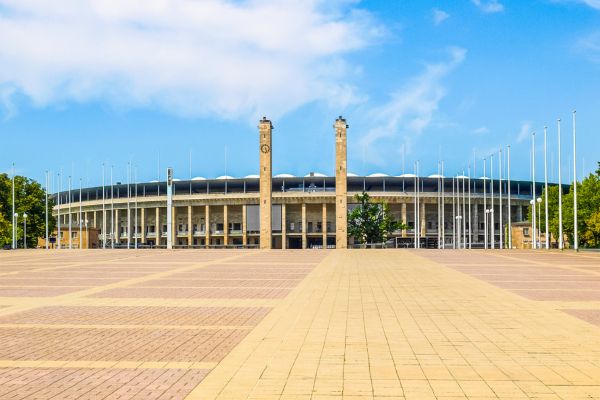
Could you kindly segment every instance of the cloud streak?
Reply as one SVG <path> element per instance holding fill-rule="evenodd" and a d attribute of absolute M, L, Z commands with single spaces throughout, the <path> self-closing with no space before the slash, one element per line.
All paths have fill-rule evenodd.
<path fill-rule="evenodd" d="M 479 8 L 482 12 L 487 13 L 498 13 L 504 11 L 504 6 L 497 0 L 471 0 L 473 4 Z"/>
<path fill-rule="evenodd" d="M 9 94 L 24 94 L 38 107 L 63 102 L 83 102 L 99 100 L 126 107 L 158 107 L 170 113 L 189 116 L 216 115 L 224 118 L 255 117 L 264 113 L 276 117 L 309 102 L 322 101 L 341 107 L 358 100 L 354 88 L 349 82 L 351 73 L 343 57 L 369 45 L 382 31 L 369 14 L 349 2 L 314 0 L 305 2 L 254 0 L 239 2 L 224 0 L 137 0 L 121 1 L 99 0 L 63 0 L 52 2 L 41 0 L 0 0 L 0 81 L 5 107 L 11 103 Z"/>
<path fill-rule="evenodd" d="M 450 15 L 446 12 L 440 9 L 434 8 L 432 11 L 432 16 L 434 25 L 438 26 L 450 17 Z"/>
<path fill-rule="evenodd" d="M 380 152 L 392 148 L 400 148 L 398 141 L 402 141 L 410 149 L 409 138 L 422 133 L 431 124 L 434 114 L 437 110 L 440 102 L 446 95 L 446 90 L 443 84 L 444 78 L 463 62 L 466 56 L 466 50 L 461 48 L 451 48 L 449 52 L 449 59 L 443 62 L 426 65 L 425 70 L 418 76 L 413 79 L 403 88 L 392 93 L 388 102 L 370 111 L 372 127 L 360 140 L 360 145 L 367 149 L 367 157 L 370 162 L 381 165 L 380 160 L 385 159 L 380 156 Z"/>

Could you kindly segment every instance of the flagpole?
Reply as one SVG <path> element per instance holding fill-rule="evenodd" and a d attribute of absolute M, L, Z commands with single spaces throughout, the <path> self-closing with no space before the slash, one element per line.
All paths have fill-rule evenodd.
<path fill-rule="evenodd" d="M 469 238 L 469 249 L 472 249 L 472 226 L 471 193 L 471 165 L 469 162 L 468 169 L 468 216 Z"/>
<path fill-rule="evenodd" d="M 103 249 L 106 249 L 106 222 L 105 201 L 105 165 L 106 164 L 102 163 L 102 227 Z"/>
<path fill-rule="evenodd" d="M 47 251 L 49 247 L 48 242 L 49 240 L 48 233 L 48 189 L 49 183 L 48 174 L 48 170 L 46 170 L 45 173 L 45 187 L 46 185 L 45 192 L 45 248 Z"/>
<path fill-rule="evenodd" d="M 558 182 L 559 190 L 558 194 L 559 228 L 559 249 L 562 250 L 564 249 L 563 228 L 562 199 L 563 190 L 562 185 L 561 162 L 561 119 L 557 119 L 558 137 Z"/>
<path fill-rule="evenodd" d="M 16 249 L 16 234 L 15 213 L 15 166 L 13 162 L 12 164 L 12 210 L 11 217 L 12 239 L 12 249 Z"/>
<path fill-rule="evenodd" d="M 463 244 L 463 249 L 467 249 L 466 230 L 466 208 L 465 179 L 464 170 L 463 170 L 461 179 L 462 181 L 462 212 Z"/>
<path fill-rule="evenodd" d="M 503 232 L 503 220 L 502 199 L 502 191 L 503 193 L 502 186 L 503 182 L 502 181 L 502 149 L 500 146 L 498 155 L 499 177 L 499 234 L 499 249 L 504 249 Z"/>
<path fill-rule="evenodd" d="M 532 134 L 532 194 L 533 204 L 532 209 L 533 237 L 533 244 L 532 248 L 535 249 L 537 248 L 536 227 L 536 209 L 535 205 L 536 199 L 535 176 L 535 131 Z"/>
<path fill-rule="evenodd" d="M 442 200 L 442 207 L 441 211 L 442 215 L 442 249 L 445 249 L 445 185 L 444 166 L 444 162 L 442 159 L 441 164 L 441 172 L 442 194 L 441 192 Z"/>
<path fill-rule="evenodd" d="M 573 204 L 574 212 L 574 249 L 578 252 L 578 220 L 577 197 L 577 183 L 576 160 L 577 160 L 576 155 L 576 112 L 574 109 L 573 114 L 573 171 L 574 193 L 574 206 Z"/>
<path fill-rule="evenodd" d="M 507 177 L 508 183 L 507 181 L 508 207 L 508 249 L 512 249 L 512 223 L 511 212 L 512 214 L 511 207 L 511 187 L 510 164 L 510 145 L 507 145 Z"/>
<path fill-rule="evenodd" d="M 495 227 L 494 222 L 495 224 L 494 217 L 494 192 L 493 169 L 493 152 L 490 156 L 490 200 L 491 204 L 490 213 L 490 244 L 492 250 L 495 246 Z"/>
<path fill-rule="evenodd" d="M 483 190 L 484 212 L 484 249 L 488 249 L 488 220 L 487 216 L 488 212 L 487 207 L 487 195 L 486 191 L 487 187 L 486 180 L 486 158 L 483 158 Z"/>
<path fill-rule="evenodd" d="M 418 225 L 417 234 L 417 248 L 420 248 L 421 231 L 420 216 L 420 185 L 419 170 L 420 168 L 419 161 L 418 159 L 416 163 L 417 179 L 417 227 Z"/>
<path fill-rule="evenodd" d="M 115 228 L 114 207 L 114 201 L 113 180 L 113 165 L 111 165 L 110 174 L 111 197 L 111 248 L 114 249 L 115 235 Z"/>
<path fill-rule="evenodd" d="M 61 222 L 60 217 L 61 217 L 60 213 L 61 205 L 61 199 L 62 179 L 61 172 L 59 172 L 58 175 L 58 206 L 58 241 L 57 239 L 58 245 L 58 249 L 62 249 L 61 242 Z"/>
<path fill-rule="evenodd" d="M 414 247 L 416 250 L 417 246 L 417 229 L 418 221 L 417 223 L 418 218 L 417 209 L 418 208 L 417 203 L 417 173 L 416 160 L 414 163 L 414 218 L 414 222 L 413 226 L 414 232 L 413 231 L 414 241 Z"/>
<path fill-rule="evenodd" d="M 138 205 L 137 201 L 138 193 L 137 172 L 137 166 L 134 166 L 134 176 L 135 194 L 134 207 L 135 213 L 134 226 L 135 224 L 134 231 L 134 248 L 137 249 L 138 247 Z"/>
<path fill-rule="evenodd" d="M 548 204 L 548 181 L 547 158 L 547 125 L 544 128 L 544 166 L 545 196 L 545 248 L 548 250 L 550 246 L 549 235 L 549 227 Z"/>
<path fill-rule="evenodd" d="M 83 242 L 82 235 L 82 184 L 82 178 L 80 178 L 79 199 L 79 249 L 82 249 Z"/>
<path fill-rule="evenodd" d="M 128 162 L 127 173 L 127 249 L 130 249 L 131 239 L 131 219 L 130 198 L 130 194 L 131 172 L 131 162 Z"/>
<path fill-rule="evenodd" d="M 453 249 L 456 249 L 456 206 L 455 185 L 455 177 L 453 174 L 452 181 L 452 196 L 453 216 L 452 220 L 453 224 L 453 245 Z"/>

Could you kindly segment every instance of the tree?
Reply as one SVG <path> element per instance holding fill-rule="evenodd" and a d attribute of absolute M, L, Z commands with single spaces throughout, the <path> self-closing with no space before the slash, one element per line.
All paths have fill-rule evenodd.
<path fill-rule="evenodd" d="M 600 209 L 594 213 L 585 221 L 587 228 L 583 235 L 585 241 L 591 246 L 596 247 L 600 247 Z"/>
<path fill-rule="evenodd" d="M 22 217 L 25 212 L 27 215 L 27 243 L 28 247 L 35 247 L 37 244 L 37 238 L 45 236 L 45 200 L 46 192 L 39 183 L 35 181 L 22 176 L 15 176 L 15 212 L 19 215 L 17 225 L 17 237 L 22 245 L 23 235 L 23 222 Z M 12 179 L 6 174 L 0 174 L 0 246 L 12 243 L 12 227 L 11 223 L 12 219 Z M 52 232 L 55 226 L 55 219 L 49 214 L 49 231 Z M 49 199 L 48 208 L 52 210 L 53 202 Z"/>
<path fill-rule="evenodd" d="M 389 206 L 385 203 L 372 203 L 368 194 L 364 192 L 355 196 L 357 201 L 359 202 L 359 206 L 352 210 L 348 215 L 348 233 L 362 244 L 367 243 L 381 243 L 386 241 L 394 231 L 405 228 L 404 224 L 394 219 L 389 210 Z"/>

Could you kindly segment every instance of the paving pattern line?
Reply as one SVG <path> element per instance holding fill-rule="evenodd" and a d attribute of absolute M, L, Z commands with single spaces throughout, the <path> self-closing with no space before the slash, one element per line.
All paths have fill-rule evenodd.
<path fill-rule="evenodd" d="M 9 315 L 14 313 L 21 312 L 42 306 L 57 305 L 63 305 L 67 304 L 74 299 L 79 299 L 111 289 L 127 287 L 131 285 L 167 277 L 173 274 L 191 271 L 209 266 L 218 263 L 223 260 L 233 260 L 244 257 L 243 253 L 223 258 L 219 260 L 209 260 L 195 263 L 191 262 L 187 265 L 173 269 L 133 278 L 125 279 L 124 280 L 108 284 L 61 295 L 52 297 L 40 298 L 36 301 L 35 300 L 17 305 L 12 305 L 8 307 L 0 309 L 0 316 Z M 1 299 L 0 304 L 4 304 Z"/>

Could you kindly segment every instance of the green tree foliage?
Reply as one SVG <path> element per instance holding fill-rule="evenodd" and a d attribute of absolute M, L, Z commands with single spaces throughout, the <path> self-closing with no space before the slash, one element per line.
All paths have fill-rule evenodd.
<path fill-rule="evenodd" d="M 386 241 L 394 231 L 406 228 L 402 223 L 394 219 L 389 210 L 388 204 L 382 203 L 372 203 L 370 197 L 367 193 L 364 192 L 355 196 L 357 201 L 359 202 L 359 206 L 352 210 L 348 215 L 348 233 L 362 244 L 367 243 L 382 243 Z"/>
<path fill-rule="evenodd" d="M 578 227 L 580 246 L 585 247 L 600 247 L 600 167 L 595 174 L 591 174 L 581 182 L 577 183 L 578 213 Z M 563 231 L 567 238 L 569 243 L 573 243 L 574 237 L 574 222 L 573 201 L 574 195 L 573 186 L 571 185 L 569 192 L 564 194 L 562 198 L 563 202 Z M 558 186 L 549 187 L 548 193 L 549 213 L 549 230 L 553 238 L 558 238 L 559 227 L 558 208 Z M 545 232 L 545 213 L 544 200 L 545 192 L 540 195 L 542 199 L 542 203 L 540 216 L 541 220 L 541 231 Z M 531 207 L 529 213 L 529 220 L 531 220 Z"/>
<path fill-rule="evenodd" d="M 46 192 L 39 183 L 25 177 L 19 176 L 15 176 L 15 210 L 19 215 L 17 225 L 17 236 L 19 240 L 19 245 L 22 246 L 23 242 L 23 214 L 27 213 L 27 241 L 28 247 L 36 247 L 38 238 L 45 236 L 45 200 Z M 12 243 L 12 228 L 11 224 L 12 204 L 12 179 L 6 174 L 0 174 L 0 246 Z M 55 226 L 55 219 L 49 216 L 49 229 L 51 233 Z M 49 199 L 49 210 L 52 209 L 53 203 Z"/>

